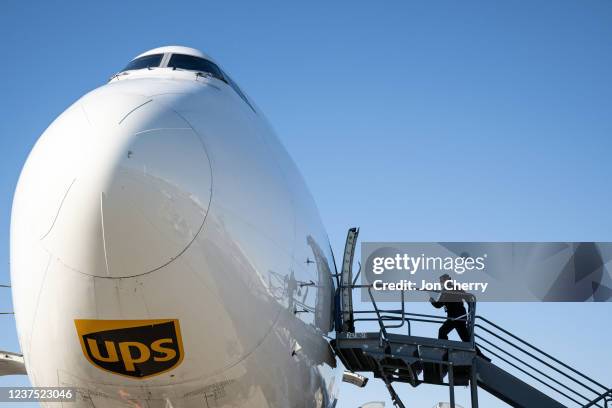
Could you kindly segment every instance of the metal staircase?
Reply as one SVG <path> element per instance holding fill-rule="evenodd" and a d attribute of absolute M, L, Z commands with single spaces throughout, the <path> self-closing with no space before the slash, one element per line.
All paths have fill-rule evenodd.
<path fill-rule="evenodd" d="M 348 234 L 342 269 L 336 293 L 336 338 L 330 342 L 337 356 L 348 370 L 354 372 L 369 372 L 384 382 L 396 407 L 406 408 L 394 388 L 393 383 L 407 383 L 414 387 L 424 384 L 435 384 L 448 387 L 451 408 L 455 407 L 455 385 L 470 386 L 471 407 L 478 407 L 478 388 L 483 389 L 513 407 L 536 408 L 591 407 L 612 408 L 612 390 L 522 339 L 484 317 L 476 315 L 476 298 L 469 293 L 453 293 L 468 304 L 468 315 L 457 320 L 465 321 L 471 336 L 470 342 L 454 341 L 412 335 L 412 325 L 417 324 L 441 324 L 447 317 L 407 312 L 404 292 L 400 292 L 399 309 L 380 309 L 374 298 L 371 285 L 356 285 L 359 274 L 352 278 L 352 263 L 359 229 L 351 228 Z M 371 309 L 354 311 L 352 297 L 354 289 L 368 291 Z M 366 322 L 377 323 L 378 331 L 358 331 L 357 327 Z M 483 350 L 493 361 L 484 356 L 477 350 Z M 406 333 L 396 333 L 400 329 Z"/>

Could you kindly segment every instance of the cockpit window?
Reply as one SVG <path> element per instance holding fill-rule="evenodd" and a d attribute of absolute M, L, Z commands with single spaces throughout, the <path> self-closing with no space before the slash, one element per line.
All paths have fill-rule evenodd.
<path fill-rule="evenodd" d="M 226 81 L 234 90 L 247 105 L 254 111 L 252 112 L 256 112 L 254 108 L 248 100 L 247 98 L 235 82 L 225 73 L 223 73 L 226 79 Z"/>
<path fill-rule="evenodd" d="M 146 68 L 158 67 L 160 64 L 164 54 L 153 54 L 151 55 L 147 55 L 136 59 L 130 62 L 122 71 L 145 69 Z"/>
<path fill-rule="evenodd" d="M 161 54 L 152 54 L 137 58 L 130 62 L 122 71 L 138 70 L 142 69 L 158 67 L 194 71 L 197 73 L 204 73 L 209 74 L 213 77 L 224 82 L 229 85 L 244 102 L 256 113 L 256 111 L 248 99 L 235 82 L 214 63 L 204 58 L 190 55 L 170 53 L 168 62 L 162 65 L 162 61 L 165 61 L 164 56 L 168 54 Z"/>
<path fill-rule="evenodd" d="M 181 54 L 172 54 L 172 55 L 168 63 L 168 67 L 178 69 L 197 71 L 211 74 L 213 77 L 225 82 L 226 81 L 221 71 L 217 65 L 205 59 L 199 57 Z"/>

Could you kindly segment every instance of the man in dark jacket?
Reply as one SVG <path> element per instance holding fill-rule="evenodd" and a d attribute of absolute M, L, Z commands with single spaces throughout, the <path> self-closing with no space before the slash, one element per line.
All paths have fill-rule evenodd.
<path fill-rule="evenodd" d="M 447 314 L 447 319 L 439 329 L 438 338 L 448 340 L 448 335 L 454 328 L 463 342 L 471 342 L 469 331 L 467 327 L 467 319 L 468 315 L 463 303 L 463 299 L 461 295 L 457 293 L 448 293 L 448 291 L 444 290 L 444 285 L 446 281 L 451 280 L 451 277 L 447 274 L 445 274 L 440 277 L 440 282 L 443 289 L 437 301 L 430 297 L 430 301 L 435 308 L 439 308 L 444 307 Z M 464 291 L 455 291 L 459 293 Z"/>
<path fill-rule="evenodd" d="M 450 292 L 444 289 L 444 285 L 446 281 L 451 280 L 451 278 L 447 273 L 439 277 L 442 288 L 442 291 L 437 301 L 430 297 L 430 301 L 435 308 L 439 308 L 444 307 L 447 314 L 447 318 L 440 328 L 438 334 L 438 338 L 448 340 L 448 334 L 455 328 L 460 338 L 464 342 L 470 342 L 471 338 L 467 323 L 468 315 L 463 303 L 464 297 L 460 294 L 465 292 L 461 290 Z M 477 346 L 476 349 L 477 355 L 491 362 L 491 360 L 483 354 Z"/>

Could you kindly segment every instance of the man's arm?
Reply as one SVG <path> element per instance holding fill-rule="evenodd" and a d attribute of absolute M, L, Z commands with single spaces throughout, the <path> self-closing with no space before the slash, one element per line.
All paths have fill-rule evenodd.
<path fill-rule="evenodd" d="M 439 301 L 441 300 L 435 301 L 431 296 L 429 300 L 432 305 L 433 306 L 438 309 L 442 307 L 444 304 L 444 302 Z"/>

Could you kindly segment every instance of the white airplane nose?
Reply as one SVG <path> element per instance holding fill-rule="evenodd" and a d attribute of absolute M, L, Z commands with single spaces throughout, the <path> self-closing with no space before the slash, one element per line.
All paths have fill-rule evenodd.
<path fill-rule="evenodd" d="M 134 95 L 118 94 L 106 91 L 89 95 L 63 115 L 50 127 L 33 153 L 40 161 L 64 161 L 62 174 L 48 182 L 58 188 L 46 198 L 56 199 L 55 211 L 40 221 L 42 245 L 69 268 L 91 276 L 106 277 L 127 277 L 141 275 L 158 269 L 171 262 L 187 249 L 203 226 L 211 198 L 212 177 L 210 164 L 202 141 L 185 120 L 170 108 L 149 98 Z"/>

